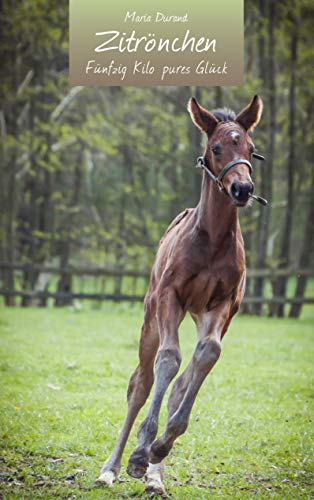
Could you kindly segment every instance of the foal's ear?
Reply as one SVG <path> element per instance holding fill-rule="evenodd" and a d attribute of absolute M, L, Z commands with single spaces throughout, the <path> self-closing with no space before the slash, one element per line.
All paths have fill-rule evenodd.
<path fill-rule="evenodd" d="M 248 131 L 252 131 L 259 122 L 260 120 L 263 108 L 263 103 L 261 99 L 258 95 L 255 95 L 249 104 L 237 115 L 236 120 L 238 122 Z"/>
<path fill-rule="evenodd" d="M 218 122 L 214 115 L 213 115 L 200 105 L 193 96 L 189 101 L 187 108 L 195 125 L 202 131 L 206 133 L 208 136 L 211 135 Z"/>

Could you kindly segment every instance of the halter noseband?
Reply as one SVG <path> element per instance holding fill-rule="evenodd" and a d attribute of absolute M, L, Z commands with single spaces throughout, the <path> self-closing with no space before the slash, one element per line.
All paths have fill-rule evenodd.
<path fill-rule="evenodd" d="M 247 160 L 242 158 L 233 160 L 226 164 L 219 173 L 216 177 L 211 170 L 206 166 L 205 157 L 198 157 L 196 167 L 198 168 L 202 168 L 217 185 L 220 192 L 224 192 L 228 194 L 222 182 L 225 175 L 232 167 L 238 164 L 243 164 L 247 165 L 249 169 L 250 175 L 252 174 L 253 170 L 252 164 Z M 265 206 L 268 204 L 267 200 L 261 197 L 254 195 L 250 195 L 254 200 L 260 203 Z M 264 162 L 265 158 L 263 156 L 252 152 L 252 156 Z"/>

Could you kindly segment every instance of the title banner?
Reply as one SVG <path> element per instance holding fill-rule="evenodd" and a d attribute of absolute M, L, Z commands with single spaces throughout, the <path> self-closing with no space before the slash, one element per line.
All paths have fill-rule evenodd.
<path fill-rule="evenodd" d="M 241 85 L 243 81 L 243 0 L 182 0 L 178 1 L 160 0 L 152 2 L 144 2 L 140 0 L 125 1 L 119 0 L 111 2 L 107 0 L 70 0 L 70 85 L 79 85 L 118 86 L 122 85 L 143 86 L 154 86 L 159 85 L 182 86 Z"/>

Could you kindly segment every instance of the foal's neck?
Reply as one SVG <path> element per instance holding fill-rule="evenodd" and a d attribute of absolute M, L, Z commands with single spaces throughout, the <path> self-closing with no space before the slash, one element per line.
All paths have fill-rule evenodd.
<path fill-rule="evenodd" d="M 209 236 L 210 245 L 221 245 L 225 239 L 235 238 L 240 231 L 240 227 L 238 217 L 238 209 L 231 201 L 229 197 L 224 193 L 219 191 L 218 186 L 214 184 L 204 171 L 200 200 L 196 208 L 197 220 L 197 226 L 198 230 L 207 232 Z"/>

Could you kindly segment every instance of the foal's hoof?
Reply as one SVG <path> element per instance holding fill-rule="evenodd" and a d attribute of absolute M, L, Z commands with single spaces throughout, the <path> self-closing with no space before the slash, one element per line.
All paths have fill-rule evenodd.
<path fill-rule="evenodd" d="M 135 478 L 141 478 L 145 475 L 148 465 L 148 455 L 146 450 L 142 448 L 134 451 L 131 456 L 128 463 L 127 469 L 127 473 L 131 476 Z"/>
<path fill-rule="evenodd" d="M 154 465 L 150 463 L 146 473 L 145 484 L 145 490 L 149 497 L 160 496 L 164 497 L 166 494 L 163 482 L 164 464 L 160 465 Z"/>
<path fill-rule="evenodd" d="M 149 497 L 160 496 L 164 497 L 166 496 L 166 492 L 164 487 L 162 483 L 156 481 L 150 480 L 146 482 L 145 487 L 145 491 Z"/>
<path fill-rule="evenodd" d="M 105 484 L 110 487 L 111 487 L 116 478 L 116 474 L 112 471 L 110 470 L 106 470 L 108 471 L 103 471 L 95 482 L 97 483 L 95 484 Z"/>
<path fill-rule="evenodd" d="M 149 462 L 153 464 L 157 464 L 161 462 L 169 453 L 170 449 L 164 445 L 158 443 L 158 439 L 156 442 L 152 444 L 149 455 Z"/>
<path fill-rule="evenodd" d="M 131 477 L 136 478 L 138 479 L 143 477 L 144 476 L 146 472 L 147 466 L 129 461 L 127 468 L 127 472 Z"/>

